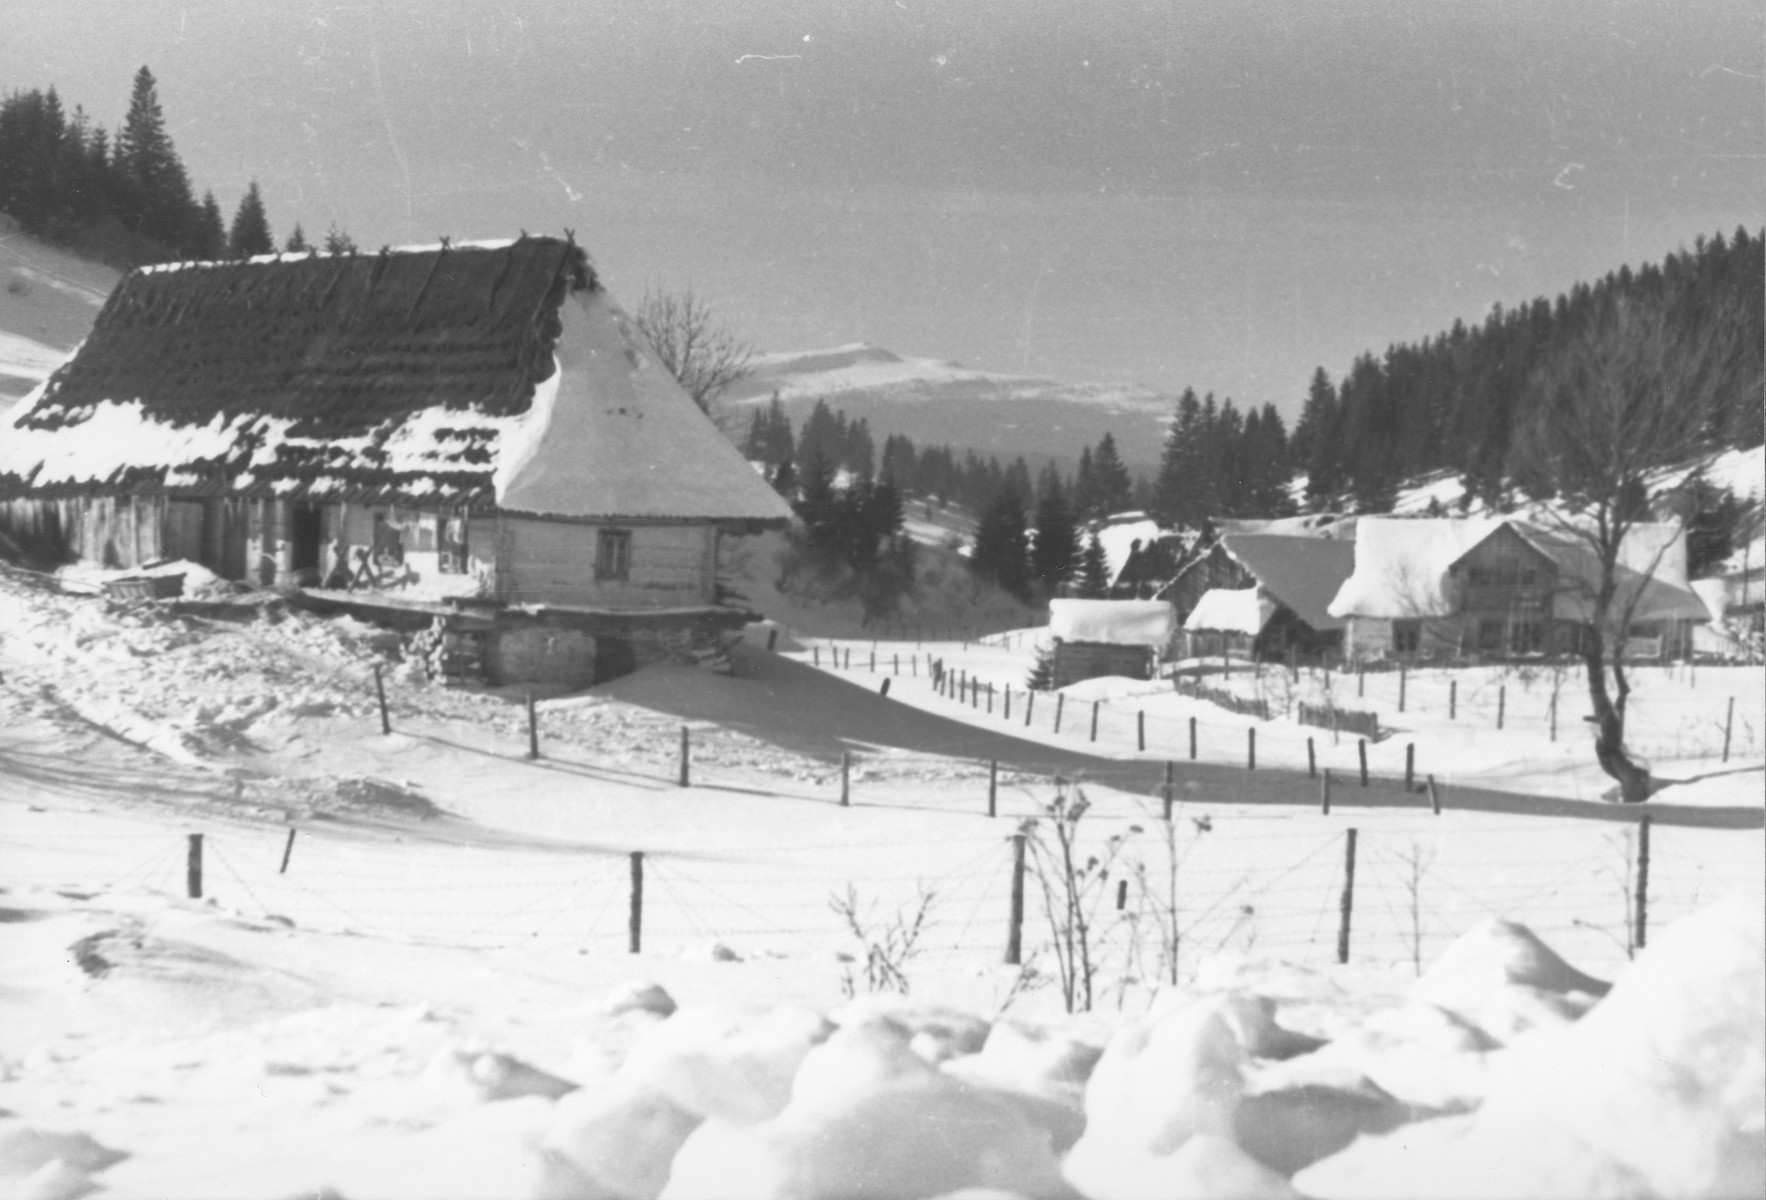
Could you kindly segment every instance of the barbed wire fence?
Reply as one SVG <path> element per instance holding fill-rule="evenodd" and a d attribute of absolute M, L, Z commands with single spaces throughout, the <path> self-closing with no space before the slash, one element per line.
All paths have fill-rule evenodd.
<path fill-rule="evenodd" d="M 777 838 L 716 857 L 656 848 L 562 852 L 352 839 L 318 821 L 280 828 L 211 821 L 206 828 L 0 835 L 14 882 L 64 888 L 139 889 L 208 900 L 264 921 L 327 933 L 457 947 L 535 947 L 579 954 L 716 952 L 812 959 L 852 950 L 852 932 L 830 900 L 848 892 L 872 914 L 896 912 L 928 892 L 934 901 L 919 960 L 936 967 L 1005 966 L 1007 944 L 1019 941 L 1025 962 L 1045 962 L 1056 930 L 1023 877 L 1014 844 L 1057 788 L 1087 783 L 963 755 L 988 743 L 959 733 L 934 752 L 845 753 L 797 787 L 761 789 L 773 795 L 853 806 L 926 809 L 975 818 L 973 833 L 863 841 L 864 865 L 849 862 L 854 841 Z M 1451 940 L 1490 917 L 1523 922 L 1574 961 L 1615 964 L 1647 941 L 1649 933 L 1729 891 L 1765 888 L 1760 869 L 1706 853 L 1698 840 L 1734 833 L 1653 823 L 1647 813 L 1621 813 L 1619 822 L 1461 812 L 1393 769 L 1393 747 L 1385 745 L 1362 786 L 1363 741 L 1305 737 L 1316 774 L 1256 771 L 1253 761 L 1195 787 L 1149 771 L 1126 792 L 1112 782 L 1086 818 L 1088 837 L 1124 836 L 1129 848 L 1107 890 L 1098 943 L 1113 978 L 1147 984 L 1189 980 L 1204 957 L 1220 951 L 1274 955 L 1305 965 L 1426 966 Z M 838 670 L 912 680 L 972 712 L 1052 731 L 1149 756 L 1141 766 L 1195 758 L 1198 738 L 1246 738 L 1245 724 L 1156 721 L 1118 704 L 1090 706 L 986 683 L 913 652 L 819 642 L 810 658 L 840 654 Z M 1321 804 L 1223 810 L 1257 800 L 1264 776 L 1318 791 Z M 570 768 L 575 748 L 543 742 L 533 724 L 508 759 Z M 680 785 L 754 787 L 748 777 L 718 779 L 683 736 Z M 873 795 L 869 782 L 930 776 L 961 785 Z M 381 680 L 380 722 L 394 728 L 399 691 Z M 1404 807 L 1365 808 L 1377 795 Z M 621 774 L 644 775 L 646 765 L 621 764 Z M 1333 805 L 1327 771 L 1341 771 Z"/>

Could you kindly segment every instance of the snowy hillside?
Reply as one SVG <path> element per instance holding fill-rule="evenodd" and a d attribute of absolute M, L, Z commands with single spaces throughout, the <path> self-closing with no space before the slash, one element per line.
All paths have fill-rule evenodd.
<path fill-rule="evenodd" d="M 726 396 L 724 405 L 743 414 L 777 394 L 794 422 L 799 425 L 818 399 L 868 421 L 878 442 L 891 433 L 905 434 L 920 445 L 945 443 L 1008 459 L 1019 454 L 1077 459 L 1080 449 L 1098 441 L 1105 432 L 1113 433 L 1131 467 L 1148 470 L 1156 461 L 1174 401 L 1131 384 L 1074 383 L 978 371 L 951 362 L 902 356 L 882 347 L 861 343 L 825 350 L 762 354 L 752 360 L 753 373 Z"/>
<path fill-rule="evenodd" d="M 0 413 L 36 386 L 86 335 L 119 276 L 116 270 L 84 260 L 23 234 L 12 219 L 0 213 Z"/>

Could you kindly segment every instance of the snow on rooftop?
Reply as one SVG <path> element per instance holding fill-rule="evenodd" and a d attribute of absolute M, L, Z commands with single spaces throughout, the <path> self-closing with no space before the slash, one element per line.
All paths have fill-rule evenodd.
<path fill-rule="evenodd" d="M 1098 529 L 1098 537 L 1105 554 L 1110 579 L 1113 584 L 1125 565 L 1136 541 L 1147 544 L 1166 533 L 1157 522 L 1144 516 L 1112 524 L 1107 523 Z"/>
<path fill-rule="evenodd" d="M 1175 630 L 1175 610 L 1165 601 L 1055 599 L 1050 601 L 1049 633 L 1054 637 L 1066 641 L 1091 642 L 1117 645 L 1164 646 Z"/>
<path fill-rule="evenodd" d="M 373 257 L 381 251 L 358 249 L 354 252 L 332 253 L 317 246 L 298 251 L 281 251 L 239 259 L 205 260 L 189 260 L 148 264 L 136 269 L 142 274 L 156 274 L 195 269 L 237 266 L 241 264 L 268 264 L 303 261 L 312 258 L 328 258 Z M 504 249 L 517 243 L 516 237 L 465 241 L 450 241 L 444 246 L 441 242 L 385 247 L 386 252 L 392 254 L 413 254 L 449 250 L 475 249 L 488 250 Z"/>
<path fill-rule="evenodd" d="M 1275 610 L 1276 604 L 1261 593 L 1261 588 L 1255 587 L 1241 589 L 1212 589 L 1204 593 L 1184 623 L 1183 629 L 1192 632 L 1220 632 L 1241 633 L 1254 636 L 1260 632 Z"/>
<path fill-rule="evenodd" d="M 1354 570 L 1327 608 L 1332 616 L 1395 619 L 1446 614 L 1451 611 L 1451 601 L 1444 591 L 1448 569 L 1452 564 L 1503 524 L 1504 518 L 1414 519 L 1364 517 L 1357 520 Z"/>

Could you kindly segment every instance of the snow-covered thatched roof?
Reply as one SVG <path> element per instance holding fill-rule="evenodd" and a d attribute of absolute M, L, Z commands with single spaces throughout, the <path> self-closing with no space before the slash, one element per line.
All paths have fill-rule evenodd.
<path fill-rule="evenodd" d="M 1050 600 L 1049 634 L 1055 638 L 1066 641 L 1157 647 L 1167 644 L 1176 626 L 1174 608 L 1163 601 L 1061 599 Z"/>
<path fill-rule="evenodd" d="M 789 511 L 680 389 L 617 305 L 601 290 L 584 251 L 568 240 L 525 237 L 512 242 L 346 256 L 294 255 L 133 271 L 114 290 L 84 346 L 11 413 L 0 441 L 0 495 L 150 492 L 477 505 L 571 517 L 785 521 Z"/>
<path fill-rule="evenodd" d="M 1449 570 L 1476 547 L 1506 526 L 1554 565 L 1558 579 L 1552 595 L 1553 615 L 1562 620 L 1587 621 L 1599 568 L 1588 542 L 1561 520 L 1545 522 L 1506 517 L 1411 519 L 1365 517 L 1358 521 L 1353 572 L 1327 606 L 1332 616 L 1395 619 L 1451 615 L 1458 607 Z M 1633 619 L 1706 619 L 1707 611 L 1687 586 L 1684 534 L 1676 524 L 1636 524 L 1620 547 L 1617 603 L 1627 605 L 1635 598 Z"/>
<path fill-rule="evenodd" d="M 1276 609 L 1276 603 L 1265 596 L 1260 586 L 1241 589 L 1212 589 L 1204 593 L 1184 623 L 1184 630 L 1191 632 L 1215 632 L 1240 633 L 1255 637 L 1261 631 Z"/>

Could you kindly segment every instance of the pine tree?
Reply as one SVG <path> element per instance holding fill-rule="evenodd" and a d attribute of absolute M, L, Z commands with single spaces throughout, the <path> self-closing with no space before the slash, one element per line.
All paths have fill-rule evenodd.
<path fill-rule="evenodd" d="M 1082 448 L 1075 476 L 1072 497 L 1073 511 L 1082 520 L 1090 520 L 1095 516 L 1098 505 L 1097 484 L 1090 445 Z"/>
<path fill-rule="evenodd" d="M 1043 474 L 1041 492 L 1036 513 L 1036 532 L 1032 555 L 1032 572 L 1048 594 L 1052 594 L 1073 575 L 1079 551 L 1079 536 L 1058 472 L 1051 462 Z"/>
<path fill-rule="evenodd" d="M 118 214 L 128 227 L 166 246 L 177 248 L 191 223 L 187 218 L 194 206 L 188 177 L 167 133 L 154 77 L 144 64 L 135 76 L 129 109 L 115 146 L 117 162 L 127 180 L 126 209 Z"/>
<path fill-rule="evenodd" d="M 329 227 L 323 243 L 323 249 L 326 254 L 335 255 L 354 255 L 357 251 L 357 245 L 348 234 L 339 229 L 334 222 Z"/>
<path fill-rule="evenodd" d="M 1077 591 L 1080 598 L 1101 599 L 1108 596 L 1110 581 L 1107 559 L 1097 533 L 1093 531 L 1088 540 L 1080 560 Z"/>
<path fill-rule="evenodd" d="M 1180 397 L 1163 448 L 1159 473 L 1155 485 L 1153 513 L 1162 524 L 1195 527 L 1207 516 L 1201 503 L 1199 491 L 1204 471 L 1204 431 L 1201 424 L 1201 405 L 1193 389 L 1186 388 Z"/>
<path fill-rule="evenodd" d="M 986 508 L 978 524 L 970 565 L 977 575 L 1017 598 L 1029 600 L 1031 580 L 1027 528 L 1022 499 L 1011 489 L 1001 488 Z"/>
<path fill-rule="evenodd" d="M 1105 432 L 1091 457 L 1096 491 L 1096 510 L 1088 515 L 1099 518 L 1126 510 L 1132 501 L 1132 484 L 1127 471 L 1120 459 L 1112 434 Z"/>
<path fill-rule="evenodd" d="M 275 247 L 256 180 L 250 184 L 236 212 L 229 235 L 229 254 L 237 259 L 274 253 Z"/>
<path fill-rule="evenodd" d="M 197 229 L 191 249 L 196 258 L 203 261 L 217 261 L 227 256 L 227 240 L 225 227 L 219 206 L 212 192 L 205 192 L 203 201 L 198 210 Z"/>
<path fill-rule="evenodd" d="M 284 253 L 301 253 L 311 249 L 298 222 L 284 244 Z"/>

